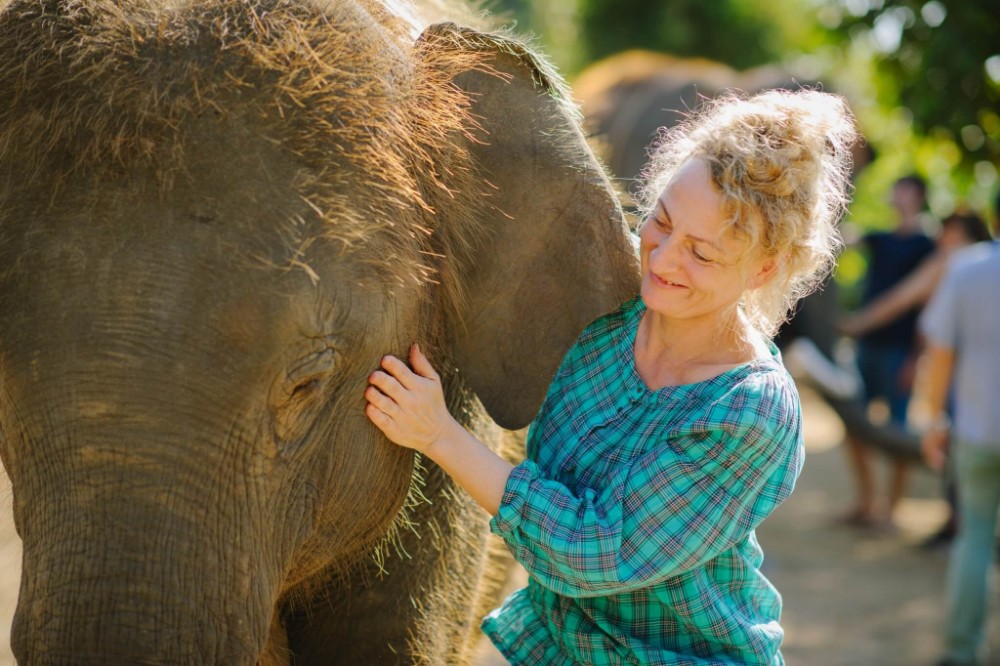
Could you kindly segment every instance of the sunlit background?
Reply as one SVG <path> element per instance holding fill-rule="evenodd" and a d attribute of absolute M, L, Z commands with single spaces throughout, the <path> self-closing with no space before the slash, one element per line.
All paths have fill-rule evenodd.
<path fill-rule="evenodd" d="M 624 51 L 641 49 L 681 58 L 707 73 L 714 63 L 749 74 L 771 67 L 787 72 L 794 81 L 819 85 L 847 96 L 869 145 L 871 161 L 856 173 L 854 201 L 842 229 L 848 241 L 870 230 L 892 228 L 897 219 L 889 201 L 892 182 L 914 172 L 928 180 L 929 234 L 935 234 L 934 221 L 956 210 L 975 212 L 995 224 L 1000 158 L 1000 2 L 994 0 L 567 0 L 497 0 L 487 5 L 518 34 L 533 33 L 535 47 L 554 61 L 579 98 L 584 96 L 595 66 Z M 795 494 L 758 531 L 766 553 L 765 573 L 785 596 L 783 651 L 788 664 L 808 666 L 930 666 L 941 653 L 946 550 L 922 547 L 947 516 L 940 477 L 920 469 L 894 516 L 899 531 L 882 535 L 864 534 L 836 524 L 835 516 L 851 503 L 854 490 L 843 451 L 844 425 L 808 386 L 802 386 L 807 462 Z M 866 266 L 862 253 L 850 249 L 840 256 L 836 275 L 843 310 L 856 306 Z M 1000 664 L 1000 604 L 994 594 L 989 633 L 990 664 Z M 476 666 L 498 666 L 504 662 L 486 646 Z M 620 179 L 619 185 L 626 194 L 631 183 Z"/>
<path fill-rule="evenodd" d="M 989 0 L 669 0 L 495 0 L 486 6 L 520 33 L 534 34 L 536 46 L 552 60 L 571 83 L 586 67 L 603 58 L 628 49 L 646 49 L 678 56 L 706 58 L 740 70 L 779 64 L 800 81 L 816 81 L 848 97 L 876 158 L 857 177 L 855 199 L 845 230 L 888 228 L 894 220 L 886 195 L 894 178 L 916 171 L 928 180 L 930 210 L 939 218 L 958 208 L 975 210 L 989 219 L 1000 166 L 1000 2 Z M 858 280 L 865 265 L 849 253 L 841 261 L 839 278 L 847 288 Z"/>
<path fill-rule="evenodd" d="M 875 158 L 857 175 L 855 196 L 844 234 L 892 226 L 895 217 L 886 197 L 895 178 L 915 171 L 928 179 L 930 211 L 939 218 L 959 207 L 993 218 L 1000 152 L 1000 0 L 487 0 L 486 8 L 520 35 L 534 34 L 534 46 L 554 63 L 572 86 L 589 65 L 631 48 L 718 63 L 739 71 L 778 65 L 799 81 L 816 82 L 848 97 Z M 844 426 L 808 388 L 803 392 L 808 461 L 796 493 L 759 531 L 767 556 L 765 572 L 785 595 L 786 656 L 788 663 L 806 666 L 906 666 L 932 663 L 940 648 L 944 554 L 920 552 L 914 545 L 938 527 L 943 515 L 940 480 L 926 472 L 919 474 L 898 518 L 902 532 L 891 538 L 865 538 L 829 525 L 830 514 L 850 501 L 850 487 L 840 446 Z M 0 475 L 0 664 L 13 664 L 7 637 L 18 589 L 20 545 L 12 526 L 8 482 Z M 848 253 L 840 261 L 838 276 L 848 306 L 865 267 L 861 257 Z M 993 653 L 1000 653 L 1000 623 L 996 607 L 990 628 Z M 498 665 L 497 656 L 485 649 L 476 666 Z"/>

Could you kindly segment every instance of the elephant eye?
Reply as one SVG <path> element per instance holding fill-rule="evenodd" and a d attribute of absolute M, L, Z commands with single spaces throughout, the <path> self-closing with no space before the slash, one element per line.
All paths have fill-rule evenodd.
<path fill-rule="evenodd" d="M 269 402 L 269 410 L 274 443 L 282 453 L 290 453 L 296 450 L 307 434 L 323 404 L 324 389 L 339 366 L 341 357 L 336 349 L 328 348 L 302 357 L 275 383 Z"/>
<path fill-rule="evenodd" d="M 301 363 L 287 373 L 285 385 L 288 397 L 292 399 L 299 399 L 308 397 L 320 389 L 338 365 L 339 355 L 335 350 L 328 348 L 302 359 Z"/>
<path fill-rule="evenodd" d="M 313 380 L 324 374 L 331 372 L 336 366 L 339 355 L 334 349 L 328 348 L 304 358 L 287 373 L 287 381 L 294 383 L 305 383 Z"/>
<path fill-rule="evenodd" d="M 317 378 L 310 379 L 295 386 L 292 391 L 290 397 L 293 399 L 307 397 L 315 392 L 322 384 L 321 380 Z"/>

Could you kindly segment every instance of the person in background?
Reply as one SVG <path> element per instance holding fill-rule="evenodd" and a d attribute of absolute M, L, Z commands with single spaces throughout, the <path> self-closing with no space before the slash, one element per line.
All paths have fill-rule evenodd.
<path fill-rule="evenodd" d="M 955 212 L 941 220 L 941 229 L 935 241 L 935 250 L 904 278 L 860 309 L 846 317 L 840 323 L 840 330 L 850 337 L 861 337 L 889 324 L 916 308 L 921 308 L 927 303 L 944 272 L 949 258 L 954 251 L 971 244 L 989 240 L 991 237 L 985 221 L 977 214 L 970 212 Z"/>
<path fill-rule="evenodd" d="M 863 237 L 862 244 L 868 254 L 868 269 L 862 300 L 863 307 L 892 288 L 919 266 L 934 250 L 934 242 L 924 233 L 922 220 L 926 206 L 926 185 L 919 176 L 911 175 L 896 180 L 892 192 L 892 203 L 897 215 L 897 223 L 893 231 L 869 233 Z M 905 428 L 914 356 L 917 308 L 911 309 L 888 323 L 868 332 L 857 341 L 857 361 L 867 402 L 880 398 L 887 403 L 890 422 Z M 849 464 L 854 476 L 857 490 L 856 504 L 840 519 L 845 523 L 866 528 L 889 529 L 892 525 L 892 514 L 905 492 L 910 463 L 900 458 L 890 460 L 890 480 L 886 504 L 881 508 L 877 502 L 873 454 L 869 447 L 855 436 L 848 434 L 845 441 Z"/>
<path fill-rule="evenodd" d="M 980 216 L 970 212 L 955 212 L 943 219 L 940 232 L 935 241 L 936 250 L 904 279 L 863 308 L 840 322 L 841 331 L 853 337 L 858 337 L 887 324 L 915 307 L 923 307 L 932 295 L 946 268 L 950 257 L 956 251 L 971 244 L 989 240 L 990 236 L 986 223 Z M 956 495 L 953 476 L 949 471 L 945 476 L 944 494 L 950 510 L 944 524 L 921 545 L 926 548 L 931 549 L 948 544 L 954 536 L 957 525 Z"/>
<path fill-rule="evenodd" d="M 945 651 L 940 666 L 964 666 L 976 664 L 983 644 L 989 585 L 989 568 L 995 552 L 997 519 L 1000 501 L 1000 345 L 996 342 L 1000 323 L 1000 298 L 996 295 L 1000 279 L 1000 242 L 977 243 L 956 253 L 919 323 L 926 342 L 923 364 L 926 375 L 928 405 L 938 416 L 923 438 L 923 454 L 929 466 L 942 469 L 950 446 L 958 492 L 959 527 L 948 564 Z M 954 392 L 953 417 L 947 411 L 949 390 Z"/>
<path fill-rule="evenodd" d="M 418 348 L 411 349 L 409 363 L 386 355 L 365 392 L 367 416 L 392 442 L 415 449 L 440 466 L 492 516 L 490 525 L 529 574 L 528 586 L 512 595 L 482 622 L 486 634 L 511 664 L 562 666 L 574 664 L 782 664 L 781 597 L 761 572 L 763 557 L 754 529 L 789 495 L 804 460 L 800 405 L 795 386 L 770 338 L 792 304 L 830 270 L 839 242 L 836 227 L 848 199 L 850 147 L 857 137 L 853 119 L 842 98 L 814 91 L 772 91 L 750 98 L 726 97 L 669 131 L 655 154 L 643 197 L 644 221 L 640 230 L 641 294 L 589 325 L 566 355 L 527 436 L 527 460 L 513 468 L 461 427 L 446 409 L 437 372 Z"/>

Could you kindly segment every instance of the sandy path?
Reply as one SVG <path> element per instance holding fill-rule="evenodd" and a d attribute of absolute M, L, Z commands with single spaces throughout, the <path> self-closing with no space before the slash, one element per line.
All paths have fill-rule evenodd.
<path fill-rule="evenodd" d="M 916 474 L 911 492 L 897 518 L 903 529 L 894 536 L 872 537 L 830 524 L 830 519 L 848 503 L 851 489 L 839 444 L 843 432 L 835 416 L 807 392 L 803 392 L 808 459 L 796 492 L 758 531 L 766 555 L 765 572 L 785 597 L 784 623 L 787 632 L 784 653 L 789 666 L 930 666 L 940 648 L 941 601 L 945 555 L 920 551 L 913 545 L 935 528 L 943 513 L 936 479 L 924 472 Z M 13 529 L 7 478 L 0 477 L 0 666 L 15 664 L 9 648 L 9 629 L 16 602 L 20 572 L 20 542 Z M 1000 664 L 1000 609 L 994 609 L 991 625 L 993 664 Z M 503 663 L 489 646 L 484 645 L 475 666 L 498 666 Z"/>

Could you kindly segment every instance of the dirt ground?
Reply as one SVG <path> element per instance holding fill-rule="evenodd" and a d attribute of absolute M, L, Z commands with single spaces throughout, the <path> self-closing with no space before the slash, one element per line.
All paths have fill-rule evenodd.
<path fill-rule="evenodd" d="M 896 517 L 901 529 L 894 535 L 872 536 L 833 524 L 831 519 L 850 502 L 852 487 L 839 446 L 844 432 L 837 418 L 807 390 L 803 390 L 808 460 L 794 495 L 759 529 L 758 536 L 766 554 L 765 573 L 783 594 L 786 637 L 783 652 L 789 666 L 930 666 L 939 652 L 945 553 L 920 551 L 915 545 L 935 529 L 944 515 L 937 479 L 925 471 L 917 472 L 909 495 Z M 15 664 L 9 648 L 9 629 L 16 602 L 20 572 L 20 542 L 13 529 L 6 476 L 0 479 L 0 666 Z M 990 628 L 991 664 L 1000 664 L 1000 610 L 994 608 Z M 504 663 L 485 640 L 475 666 L 499 666 Z"/>

